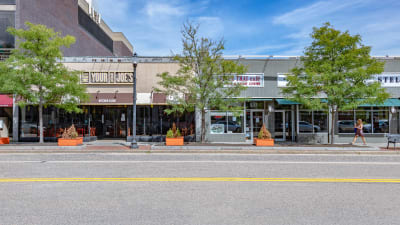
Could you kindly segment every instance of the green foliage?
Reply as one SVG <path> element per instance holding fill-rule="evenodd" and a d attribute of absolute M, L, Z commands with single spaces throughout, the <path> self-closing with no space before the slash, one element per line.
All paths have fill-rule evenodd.
<path fill-rule="evenodd" d="M 360 105 L 365 104 L 382 104 L 390 95 L 381 87 L 379 82 L 366 83 L 370 79 L 372 75 L 382 73 L 383 69 L 384 63 L 370 57 L 370 53 L 371 47 L 362 45 L 360 35 L 350 35 L 347 30 L 345 33 L 334 29 L 328 22 L 319 28 L 314 28 L 311 37 L 313 41 L 311 45 L 305 49 L 305 56 L 300 58 L 304 66 L 294 68 L 291 75 L 287 77 L 288 83 L 287 87 L 283 89 L 283 93 L 290 99 L 301 103 L 308 108 L 317 109 L 327 109 L 331 106 L 336 106 L 338 110 L 347 110 L 356 108 Z M 317 97 L 325 97 L 327 101 L 321 102 Z"/>
<path fill-rule="evenodd" d="M 329 23 L 325 23 L 321 28 L 314 28 L 311 34 L 312 42 L 310 46 L 305 48 L 305 56 L 300 58 L 304 66 L 294 68 L 291 75 L 287 76 L 288 83 L 286 88 L 281 89 L 287 98 L 302 103 L 305 107 L 313 109 L 330 109 L 334 117 L 336 110 L 347 110 L 356 108 L 360 105 L 365 104 L 381 104 L 390 96 L 381 86 L 379 82 L 367 82 L 373 75 L 382 73 L 384 68 L 384 63 L 378 61 L 370 56 L 371 47 L 362 45 L 360 35 L 350 35 L 348 31 L 342 32 L 333 28 Z M 335 123 L 332 122 L 331 131 L 331 143 L 333 143 Z M 326 99 L 326 101 L 319 101 L 321 97 Z"/>
<path fill-rule="evenodd" d="M 158 83 L 160 88 L 154 88 L 155 92 L 160 92 L 172 97 L 174 100 L 167 102 L 172 106 L 168 109 L 164 111 L 168 114 L 175 113 L 181 114 L 186 111 L 193 112 L 196 108 L 202 112 L 202 140 L 204 140 L 204 129 L 205 131 L 204 115 L 206 109 L 226 110 L 237 110 L 242 109 L 242 104 L 238 104 L 241 100 L 236 98 L 246 88 L 241 85 L 231 85 L 231 77 L 235 74 L 242 74 L 246 72 L 246 67 L 230 60 L 225 60 L 222 56 L 224 48 L 224 40 L 215 41 L 204 37 L 199 37 L 198 30 L 200 25 L 195 25 L 191 22 L 183 23 L 182 36 L 183 52 L 174 56 L 174 60 L 179 62 L 180 67 L 176 74 L 170 74 L 166 72 L 157 75 L 161 79 Z"/>
<path fill-rule="evenodd" d="M 263 131 L 264 130 L 260 130 L 258 134 L 258 139 L 263 139 L 264 136 Z"/>
<path fill-rule="evenodd" d="M 182 136 L 180 131 L 178 127 L 175 135 L 175 137 L 181 137 Z"/>
<path fill-rule="evenodd" d="M 42 111 L 43 107 L 53 105 L 64 109 L 69 112 L 81 112 L 81 109 L 77 106 L 90 98 L 86 93 L 85 86 L 80 84 L 78 72 L 69 71 L 60 61 L 63 56 L 61 48 L 68 47 L 75 42 L 75 38 L 69 35 L 62 37 L 61 34 L 43 25 L 25 22 L 27 29 L 22 29 L 8 28 L 7 31 L 16 37 L 17 43 L 17 48 L 13 50 L 9 58 L 0 64 L 0 91 L 6 93 L 11 93 L 16 95 L 19 100 L 18 104 L 23 105 L 27 104 L 34 105 L 38 105 L 39 109 L 40 142 L 43 142 Z"/>
<path fill-rule="evenodd" d="M 169 138 L 173 138 L 174 136 L 174 134 L 171 128 L 167 131 L 166 137 Z"/>
<path fill-rule="evenodd" d="M 81 100 L 87 100 L 88 96 L 85 92 L 85 87 L 79 84 L 79 76 L 77 72 L 68 71 L 63 64 L 59 62 L 63 56 L 60 48 L 64 47 L 68 47 L 75 42 L 75 38 L 68 35 L 64 37 L 43 25 L 37 25 L 26 22 L 27 30 L 21 29 L 9 28 L 6 30 L 16 37 L 18 48 L 14 49 L 11 56 L 6 60 L 0 64 L 0 91 L 15 94 L 20 98 L 19 104 L 23 105 L 27 103 L 38 106 L 41 102 L 44 106 L 53 105 L 71 111 L 79 112 L 82 110 L 77 107 Z"/>

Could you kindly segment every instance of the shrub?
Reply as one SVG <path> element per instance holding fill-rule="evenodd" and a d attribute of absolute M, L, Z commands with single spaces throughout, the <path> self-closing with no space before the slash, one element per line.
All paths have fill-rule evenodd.
<path fill-rule="evenodd" d="M 261 128 L 259 133 L 258 136 L 259 139 L 271 139 L 271 135 L 270 133 L 266 128 L 264 123 L 262 127 L 263 128 Z"/>
<path fill-rule="evenodd" d="M 62 133 L 62 138 L 67 139 L 74 139 L 78 137 L 78 134 L 73 124 L 72 124 L 70 128 L 66 129 L 68 128 L 65 128 L 63 134 Z"/>
<path fill-rule="evenodd" d="M 179 128 L 177 128 L 175 123 L 174 122 L 172 128 L 169 129 L 166 135 L 167 138 L 173 138 L 180 137 L 182 136 L 180 131 Z"/>

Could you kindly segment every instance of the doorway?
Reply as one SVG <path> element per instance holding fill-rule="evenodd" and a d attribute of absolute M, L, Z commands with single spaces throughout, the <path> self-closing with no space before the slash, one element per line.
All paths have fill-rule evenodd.
<path fill-rule="evenodd" d="M 278 110 L 274 112 L 275 128 L 275 140 L 278 141 L 282 141 L 293 140 L 292 135 L 293 137 L 293 129 L 294 125 L 292 122 L 292 111 Z"/>
<path fill-rule="evenodd" d="M 246 113 L 246 139 L 252 140 L 257 137 L 260 130 L 264 122 L 264 111 L 262 110 L 248 110 Z"/>
<path fill-rule="evenodd" d="M 103 129 L 104 133 L 103 134 L 104 138 L 126 138 L 127 118 L 126 108 L 122 107 L 106 107 L 104 110 L 104 120 Z"/>

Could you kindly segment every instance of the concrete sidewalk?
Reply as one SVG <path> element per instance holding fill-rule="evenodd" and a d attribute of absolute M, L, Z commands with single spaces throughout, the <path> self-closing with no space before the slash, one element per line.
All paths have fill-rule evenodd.
<path fill-rule="evenodd" d="M 93 142 L 85 142 L 80 146 L 57 146 L 57 143 L 47 143 L 43 144 L 35 143 L 18 143 L 6 145 L 0 145 L 0 153 L 88 153 L 110 152 L 131 153 L 227 153 L 250 154 L 396 154 L 400 154 L 400 148 L 395 151 L 391 148 L 386 150 L 386 143 L 370 144 L 366 146 L 360 145 L 338 144 L 332 145 L 305 145 L 294 143 L 278 143 L 272 147 L 257 147 L 253 145 L 244 143 L 235 144 L 229 143 L 215 143 L 211 144 L 193 143 L 187 143 L 183 146 L 167 146 L 163 143 L 139 143 L 139 149 L 130 149 L 130 143 L 123 140 L 101 140 Z"/>

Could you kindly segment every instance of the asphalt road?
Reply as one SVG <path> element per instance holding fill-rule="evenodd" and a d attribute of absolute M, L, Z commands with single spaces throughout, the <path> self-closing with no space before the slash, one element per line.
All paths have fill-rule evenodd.
<path fill-rule="evenodd" d="M 0 154 L 0 224 L 249 224 L 400 224 L 400 156 L 366 155 L 285 155 L 207 154 L 153 154 L 101 153 L 85 154 L 81 153 L 57 154 L 11 154 Z"/>

